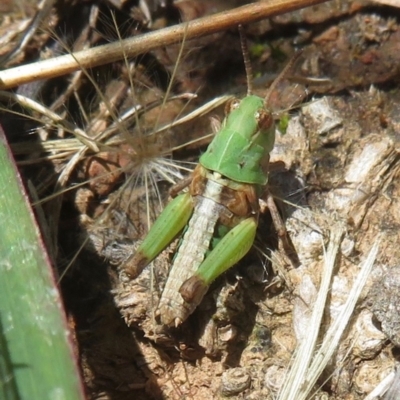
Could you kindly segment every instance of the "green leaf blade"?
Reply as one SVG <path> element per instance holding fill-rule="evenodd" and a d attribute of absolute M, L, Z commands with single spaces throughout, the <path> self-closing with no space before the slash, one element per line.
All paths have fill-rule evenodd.
<path fill-rule="evenodd" d="M 66 321 L 60 297 L 44 247 L 13 160 L 3 137 L 0 137 L 0 220 L 2 224 L 0 231 L 0 361 L 0 398 L 8 400 L 21 399 L 55 400 L 84 399 L 83 389 L 76 363 L 74 359 Z"/>

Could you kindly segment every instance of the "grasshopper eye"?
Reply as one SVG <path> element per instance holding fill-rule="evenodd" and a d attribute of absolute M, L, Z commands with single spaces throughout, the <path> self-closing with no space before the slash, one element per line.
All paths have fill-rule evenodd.
<path fill-rule="evenodd" d="M 259 129 L 261 130 L 265 130 L 269 128 L 273 125 L 274 121 L 272 114 L 272 113 L 263 109 L 260 109 L 255 112 L 254 116 L 258 124 Z"/>
<path fill-rule="evenodd" d="M 238 108 L 240 104 L 240 100 L 236 98 L 234 98 L 227 102 L 225 106 L 225 113 L 226 117 L 228 115 L 234 110 Z"/>

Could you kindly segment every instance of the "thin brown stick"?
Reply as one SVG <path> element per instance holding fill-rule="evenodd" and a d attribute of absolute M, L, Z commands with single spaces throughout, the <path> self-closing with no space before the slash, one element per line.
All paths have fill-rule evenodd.
<path fill-rule="evenodd" d="M 271 94 L 273 93 L 276 87 L 280 84 L 282 80 L 286 78 L 287 74 L 293 67 L 302 54 L 302 51 L 299 51 L 290 59 L 288 63 L 285 67 L 280 73 L 279 75 L 274 81 L 269 88 L 264 100 L 264 103 L 267 108 L 269 107 L 269 102 Z"/>
<path fill-rule="evenodd" d="M 5 89 L 36 80 L 49 78 L 67 74 L 82 68 L 88 68 L 109 63 L 127 57 L 133 57 L 153 49 L 181 41 L 184 36 L 186 40 L 193 38 L 206 35 L 225 30 L 240 24 L 246 24 L 291 11 L 324 2 L 327 0 L 269 0 L 254 3 L 228 11 L 205 17 L 188 22 L 110 44 L 100 46 L 90 49 L 22 66 L 0 71 L 0 89 Z"/>

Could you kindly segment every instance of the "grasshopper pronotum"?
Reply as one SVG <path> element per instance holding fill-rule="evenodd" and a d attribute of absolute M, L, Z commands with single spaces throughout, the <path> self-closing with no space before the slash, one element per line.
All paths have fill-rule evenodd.
<path fill-rule="evenodd" d="M 220 129 L 206 151 L 200 158 L 199 163 L 188 180 L 179 189 L 189 186 L 189 191 L 179 195 L 170 202 L 158 218 L 135 254 L 126 262 L 126 270 L 131 277 L 136 277 L 155 258 L 183 231 L 182 236 L 158 307 L 161 323 L 170 326 L 178 326 L 194 311 L 201 301 L 212 281 L 243 258 L 252 246 L 255 238 L 260 210 L 259 200 L 265 190 L 268 179 L 269 154 L 273 148 L 275 137 L 275 127 L 273 115 L 268 106 L 269 94 L 293 64 L 294 59 L 286 67 L 272 85 L 265 99 L 251 94 L 251 73 L 249 63 L 245 53 L 245 63 L 248 80 L 248 94 L 243 100 L 235 99 L 226 105 L 226 116 Z M 279 215 L 272 203 L 274 211 L 273 220 L 280 235 L 285 234 L 283 225 L 278 223 Z M 246 54 L 245 41 L 242 37 L 242 46 Z"/>

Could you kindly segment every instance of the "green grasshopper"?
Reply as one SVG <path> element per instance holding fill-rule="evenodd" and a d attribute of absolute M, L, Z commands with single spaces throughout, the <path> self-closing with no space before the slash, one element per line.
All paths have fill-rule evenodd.
<path fill-rule="evenodd" d="M 227 104 L 225 120 L 207 150 L 200 158 L 199 163 L 188 180 L 181 185 L 180 190 L 189 185 L 189 191 L 179 195 L 170 202 L 155 222 L 147 236 L 131 259 L 127 261 L 126 270 L 131 277 L 135 277 L 173 241 L 177 236 L 183 232 L 158 308 L 161 324 L 169 326 L 178 326 L 191 314 L 200 303 L 209 286 L 214 280 L 244 257 L 252 246 L 255 239 L 260 211 L 259 200 L 268 181 L 268 166 L 275 139 L 275 127 L 273 115 L 268 106 L 269 95 L 293 63 L 293 59 L 272 85 L 265 99 L 252 95 L 250 87 L 251 75 L 249 63 L 245 61 L 248 80 L 248 95 L 241 100 L 236 99 Z M 281 237 L 283 224 L 278 222 L 279 214 L 273 204 L 268 202 L 278 232 Z"/>

